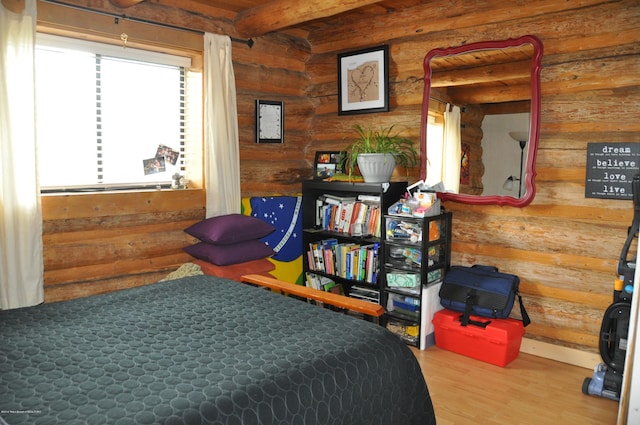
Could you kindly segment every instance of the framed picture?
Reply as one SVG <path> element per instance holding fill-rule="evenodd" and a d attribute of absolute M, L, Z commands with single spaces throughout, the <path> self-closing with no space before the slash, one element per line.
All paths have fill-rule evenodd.
<path fill-rule="evenodd" d="M 343 174 L 343 159 L 346 154 L 346 151 L 319 151 L 315 153 L 314 170 L 314 180 L 320 180 L 332 177 L 338 174 Z"/>
<path fill-rule="evenodd" d="M 280 101 L 276 101 L 256 100 L 256 143 L 283 143 L 284 129 L 284 102 Z"/>
<path fill-rule="evenodd" d="M 389 108 L 388 65 L 388 44 L 376 47 L 347 53 L 338 54 L 338 73 L 339 115 L 357 114 L 379 112 L 387 112 Z"/>

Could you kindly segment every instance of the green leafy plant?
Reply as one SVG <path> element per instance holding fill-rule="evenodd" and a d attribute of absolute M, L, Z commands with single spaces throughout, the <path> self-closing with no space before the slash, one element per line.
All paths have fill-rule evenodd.
<path fill-rule="evenodd" d="M 357 159 L 360 154 L 375 153 L 385 153 L 393 155 L 397 165 L 405 167 L 413 167 L 417 165 L 418 161 L 418 153 L 412 140 L 401 136 L 399 132 L 394 130 L 395 125 L 378 129 L 374 129 L 370 127 L 365 128 L 357 124 L 353 126 L 359 137 L 347 146 L 346 150 L 347 154 L 344 158 L 345 164 L 345 169 L 349 168 L 349 175 L 352 175 L 357 163 Z"/>

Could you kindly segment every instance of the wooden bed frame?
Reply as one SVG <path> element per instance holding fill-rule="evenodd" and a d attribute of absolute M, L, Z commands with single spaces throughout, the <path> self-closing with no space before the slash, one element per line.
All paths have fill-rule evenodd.
<path fill-rule="evenodd" d="M 381 305 L 329 292 L 321 291 L 311 288 L 278 280 L 277 279 L 257 274 L 248 274 L 242 276 L 240 281 L 244 283 L 256 285 L 267 288 L 274 292 L 298 296 L 308 300 L 312 300 L 350 311 L 363 314 L 367 320 L 379 323 L 379 319 L 385 311 Z"/>

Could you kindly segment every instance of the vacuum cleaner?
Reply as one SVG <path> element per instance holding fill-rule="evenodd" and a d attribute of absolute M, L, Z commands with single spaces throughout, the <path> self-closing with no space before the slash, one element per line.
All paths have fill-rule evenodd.
<path fill-rule="evenodd" d="M 620 400 L 625 359 L 627 348 L 627 339 L 630 320 L 631 302 L 634 290 L 635 260 L 628 259 L 630 248 L 634 240 L 638 238 L 638 233 L 640 225 L 640 174 L 635 174 L 632 184 L 634 212 L 632 224 L 629 228 L 628 235 L 620 255 L 617 270 L 619 277 L 614 283 L 613 302 L 605 312 L 601 326 L 599 342 L 599 351 L 603 362 L 598 364 L 594 369 L 593 377 L 586 377 L 581 388 L 584 394 L 598 396 L 618 401 Z"/>

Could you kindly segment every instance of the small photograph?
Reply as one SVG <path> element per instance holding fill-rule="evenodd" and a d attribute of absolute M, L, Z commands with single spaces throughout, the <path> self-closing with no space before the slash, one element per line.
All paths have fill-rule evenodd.
<path fill-rule="evenodd" d="M 332 163 L 331 158 L 333 154 L 329 152 L 325 152 L 327 153 L 318 153 L 317 158 L 317 163 L 322 164 Z"/>
<path fill-rule="evenodd" d="M 166 161 L 173 165 L 176 165 L 179 156 L 179 152 L 174 150 L 166 145 L 160 144 L 158 147 L 156 154 L 156 158 L 162 158 Z"/>
<path fill-rule="evenodd" d="M 321 179 L 328 178 L 334 176 L 336 172 L 336 164 L 334 163 L 320 163 L 316 164 L 316 172 L 315 177 Z"/>
<path fill-rule="evenodd" d="M 314 179 L 325 179 L 333 177 L 337 174 L 342 174 L 342 165 L 345 153 L 344 151 L 321 151 L 315 153 L 314 170 Z"/>
<path fill-rule="evenodd" d="M 165 165 L 165 161 L 164 157 L 156 157 L 152 158 L 143 160 L 144 174 L 146 175 L 153 174 L 166 171 Z"/>

